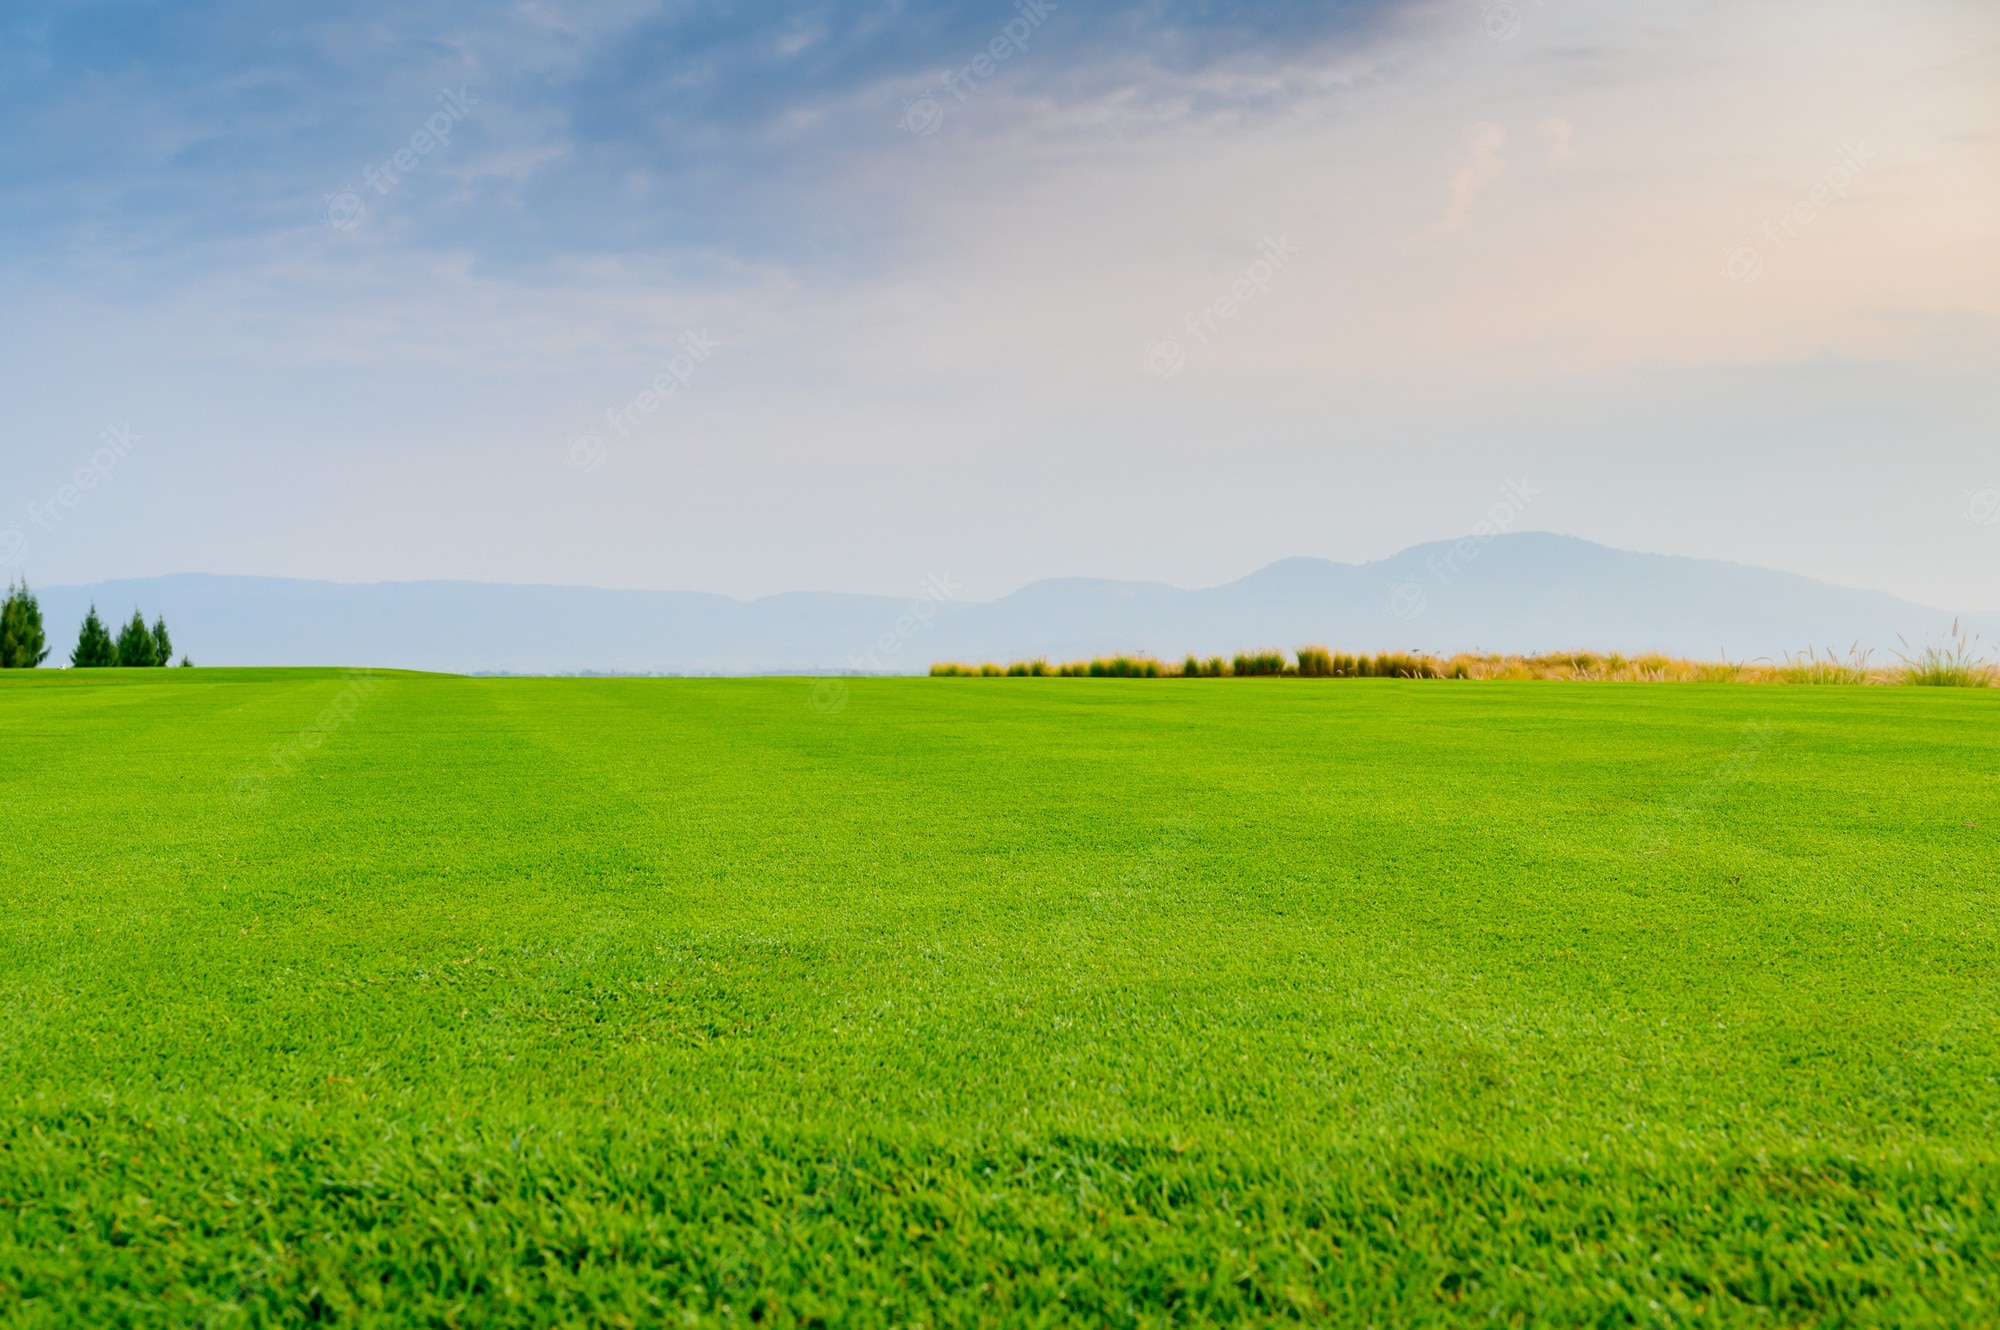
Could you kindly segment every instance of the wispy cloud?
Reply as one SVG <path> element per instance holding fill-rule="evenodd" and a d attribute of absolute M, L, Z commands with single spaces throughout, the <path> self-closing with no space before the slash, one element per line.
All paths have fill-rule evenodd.
<path fill-rule="evenodd" d="M 1555 436 L 1609 376 L 1732 375 L 1733 410 L 1702 425 L 1735 470 L 1795 476 L 1819 449 L 1888 415 L 1917 422 L 1958 492 L 1991 485 L 1990 371 L 2000 334 L 1999 187 L 1985 164 L 2000 127 L 2000 33 L 1970 0 L 1910 0 L 1888 24 L 1873 0 L 1787 6 L 1635 0 L 1532 6 L 1498 43 L 1467 1 L 1055 0 L 1028 41 L 918 139 L 901 120 L 912 99 L 956 80 L 1020 13 L 1012 0 L 538 0 L 518 5 L 372 0 L 16 0 L 1 12 L 0 190 L 1 459 L 17 513 L 64 481 L 46 445 L 129 413 L 159 439 L 163 493 L 112 485 L 27 553 L 41 582 L 147 569 L 263 567 L 364 579 L 428 574 L 755 590 L 892 585 L 912 563 L 973 569 L 984 594 L 1039 574 L 1099 571 L 1200 582 L 1300 549 L 1358 557 L 1434 536 L 1438 474 L 1559 465 L 1509 452 Z M 693 390 L 616 436 L 615 480 L 576 484 L 555 445 L 651 380 L 689 328 L 727 339 Z M 1741 539 L 1820 540 L 1788 496 L 1760 515 L 1753 481 L 1727 524 L 1696 497 L 1641 529 L 1650 544 L 1773 562 Z M 1786 375 L 1810 365 L 1948 367 L 1967 376 L 1860 405 L 1801 429 Z M 1851 553 L 1864 577 L 1940 601 L 1927 584 L 1991 566 L 1990 549 L 1944 550 L 1885 519 Z M 1564 480 L 1602 471 L 1601 513 L 1628 514 L 1665 481 L 1635 449 L 1580 449 Z M 1266 236 L 1297 251 L 1242 317 L 1205 316 L 1256 265 Z M 1796 215 L 1847 142 L 1882 154 L 1836 207 Z M 411 146 L 443 88 L 479 99 L 441 151 Z M 1762 248 L 1767 271 L 1747 286 L 1719 279 L 1718 259 L 1743 243 Z M 1199 370 L 1155 380 L 1135 362 L 1166 338 Z M 1879 502 L 1855 474 L 1829 477 L 1822 507 Z M 367 178 L 406 147 L 420 160 L 383 194 Z M 326 195 L 345 184 L 370 210 L 350 227 Z M 170 525 L 168 513 L 227 509 L 231 522 Z M 1190 521 L 1228 538 L 1187 543 Z"/>
<path fill-rule="evenodd" d="M 1482 191 L 1505 170 L 1501 152 L 1507 140 L 1506 130 L 1495 124 L 1482 122 L 1471 127 L 1464 153 L 1451 168 L 1448 178 L 1449 199 L 1446 209 L 1432 227 L 1434 233 L 1444 234 L 1464 230 L 1472 222 L 1476 203 Z"/>
<path fill-rule="evenodd" d="M 1574 127 L 1565 119 L 1552 117 L 1542 120 L 1540 127 L 1541 134 L 1548 147 L 1548 157 L 1551 164 L 1558 164 L 1575 156 L 1574 143 Z"/>

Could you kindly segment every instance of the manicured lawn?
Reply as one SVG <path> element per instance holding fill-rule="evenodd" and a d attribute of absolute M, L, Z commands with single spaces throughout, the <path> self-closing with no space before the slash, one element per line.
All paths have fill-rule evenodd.
<path fill-rule="evenodd" d="M 2000 1312 L 2000 693 L 1960 690 L 1276 680 L 486 680 L 322 672 L 165 670 L 0 678 L 0 1320 L 20 1324 L 661 1323 L 682 1318 L 847 1323 L 1321 1321 L 1415 1324 L 1973 1324 Z"/>

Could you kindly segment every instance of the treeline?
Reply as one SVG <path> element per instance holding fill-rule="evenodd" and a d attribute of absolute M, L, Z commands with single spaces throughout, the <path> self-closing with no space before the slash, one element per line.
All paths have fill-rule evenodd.
<path fill-rule="evenodd" d="M 77 668 L 138 667 L 163 667 L 172 663 L 173 645 L 163 616 L 157 616 L 150 628 L 138 609 L 114 639 L 92 604 L 80 631 L 78 642 L 70 656 L 70 665 Z M 4 605 L 0 603 L 0 668 L 37 668 L 49 655 L 42 614 L 37 600 L 24 582 L 10 586 Z M 180 665 L 189 666 L 193 663 L 183 655 Z"/>

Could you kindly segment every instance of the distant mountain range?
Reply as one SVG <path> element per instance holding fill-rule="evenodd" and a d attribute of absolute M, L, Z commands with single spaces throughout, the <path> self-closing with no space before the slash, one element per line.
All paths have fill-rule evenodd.
<path fill-rule="evenodd" d="M 353 584 L 194 574 L 38 589 L 54 650 L 50 663 L 65 659 L 88 605 L 94 602 L 113 629 L 137 607 L 167 617 L 176 645 L 203 665 L 337 664 L 464 672 L 725 674 L 842 672 L 920 673 L 939 660 L 1075 659 L 1121 651 L 1170 657 L 1321 643 L 1339 650 L 1648 651 L 1706 658 L 1776 658 L 1810 648 L 1890 650 L 1944 638 L 1954 615 L 1877 592 L 1849 589 L 1790 574 L 1722 562 L 1625 552 L 1553 534 L 1524 533 L 1417 546 L 1385 560 L 1360 565 L 1290 558 L 1222 586 L 1188 591 L 1160 584 L 1080 579 L 1043 580 L 990 603 L 963 601 L 941 582 L 910 598 L 796 592 L 745 602 L 713 594 L 450 582 Z"/>

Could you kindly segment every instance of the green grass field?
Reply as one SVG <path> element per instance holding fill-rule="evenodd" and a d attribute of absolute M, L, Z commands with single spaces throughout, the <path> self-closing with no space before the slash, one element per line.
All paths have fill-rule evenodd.
<path fill-rule="evenodd" d="M 1811 1324 L 1992 1325 L 2000 1294 L 2000 695 L 1964 690 L 1266 680 L 498 680 L 191 669 L 0 679 L 0 1319 L 9 1324 L 940 1323 Z"/>

